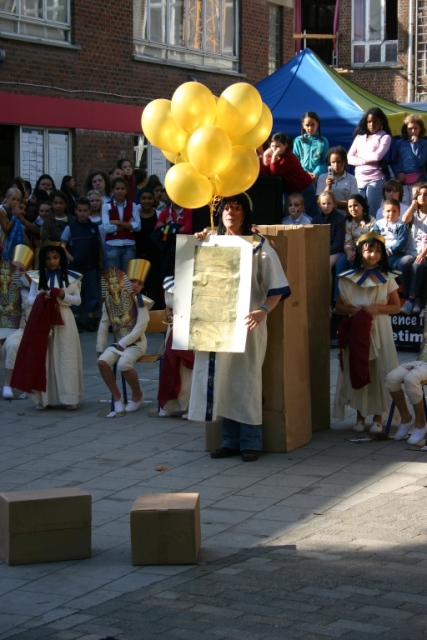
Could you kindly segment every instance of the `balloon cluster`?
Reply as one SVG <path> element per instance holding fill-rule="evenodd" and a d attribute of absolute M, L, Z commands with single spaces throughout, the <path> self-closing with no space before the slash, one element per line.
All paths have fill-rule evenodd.
<path fill-rule="evenodd" d="M 149 103 L 143 111 L 141 122 L 144 134 L 151 143 L 160 148 L 164 156 L 174 165 L 168 171 L 165 178 L 165 187 L 172 201 L 183 207 L 196 208 L 210 203 L 215 196 L 230 196 L 246 190 L 255 182 L 259 172 L 259 161 L 255 149 L 266 141 L 271 132 L 273 120 L 270 110 L 262 101 L 259 93 L 251 84 L 237 83 L 230 86 L 217 99 L 203 83 L 187 82 L 177 88 L 171 100 L 157 99 Z"/>

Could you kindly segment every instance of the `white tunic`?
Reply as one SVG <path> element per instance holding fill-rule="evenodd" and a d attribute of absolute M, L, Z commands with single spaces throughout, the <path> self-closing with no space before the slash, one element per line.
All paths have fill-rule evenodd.
<path fill-rule="evenodd" d="M 378 414 L 382 414 L 389 409 L 391 399 L 385 385 L 385 379 L 388 373 L 398 366 L 398 362 L 389 314 L 376 314 L 372 320 L 370 335 L 369 371 L 370 383 L 362 388 L 356 390 L 351 387 L 349 365 L 349 347 L 344 348 L 343 359 L 343 371 L 339 367 L 334 406 L 334 418 L 344 418 L 347 405 L 359 411 L 363 417 Z M 364 308 L 374 304 L 388 304 L 389 294 L 399 288 L 391 272 L 387 276 L 387 281 L 383 284 L 379 284 L 369 277 L 362 286 L 357 285 L 355 280 L 360 277 L 360 273 L 355 276 L 348 277 L 349 271 L 339 277 L 339 288 L 341 299 L 347 304 L 360 308 Z"/>
<path fill-rule="evenodd" d="M 79 336 L 75 320 L 70 306 L 80 306 L 81 302 L 80 292 L 81 288 L 81 281 L 70 277 L 71 282 L 65 289 L 65 296 L 63 300 L 58 298 L 61 314 L 64 325 L 53 325 L 49 337 L 46 358 L 47 392 L 34 391 L 33 398 L 36 403 L 45 406 L 69 405 L 78 404 L 83 392 L 82 356 Z M 32 281 L 28 300 L 28 304 L 33 304 L 39 292 L 37 282 Z M 55 281 L 55 287 L 59 288 L 59 284 Z"/>
<path fill-rule="evenodd" d="M 189 419 L 200 421 L 215 421 L 219 415 L 245 424 L 262 425 L 262 367 L 264 360 L 267 342 L 267 328 L 265 320 L 254 329 L 248 332 L 245 353 L 218 353 L 196 352 L 190 400 Z M 265 239 L 261 238 L 254 248 L 253 255 L 251 289 L 250 312 L 259 308 L 269 295 L 282 294 L 287 297 L 290 293 L 289 286 L 278 256 Z"/>

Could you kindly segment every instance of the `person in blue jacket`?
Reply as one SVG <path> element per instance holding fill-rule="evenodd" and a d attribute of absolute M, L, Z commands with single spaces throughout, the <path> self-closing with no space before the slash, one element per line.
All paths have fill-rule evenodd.
<path fill-rule="evenodd" d="M 425 139 L 426 129 L 422 117 L 415 114 L 410 114 L 405 119 L 401 131 L 401 139 L 396 142 L 393 150 L 392 157 L 393 169 L 398 180 L 404 187 L 403 202 L 408 205 L 412 203 L 412 188 L 415 183 L 421 182 L 425 182 L 427 177 L 425 167 L 427 160 L 427 140 Z"/>
<path fill-rule="evenodd" d="M 319 176 L 327 171 L 326 159 L 329 149 L 329 144 L 327 139 L 321 135 L 320 118 L 314 111 L 307 111 L 302 117 L 301 122 L 302 126 L 301 135 L 296 138 L 293 143 L 293 152 L 298 158 L 304 170 L 310 174 L 315 183 Z"/>

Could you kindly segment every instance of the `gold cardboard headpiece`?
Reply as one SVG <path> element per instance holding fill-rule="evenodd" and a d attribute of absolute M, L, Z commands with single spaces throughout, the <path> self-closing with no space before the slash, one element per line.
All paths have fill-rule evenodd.
<path fill-rule="evenodd" d="M 131 259 L 127 264 L 126 270 L 126 274 L 130 280 L 134 279 L 145 283 L 146 278 L 150 269 L 151 265 L 149 261 L 142 259 Z"/>
<path fill-rule="evenodd" d="M 378 241 L 382 244 L 385 245 L 386 239 L 385 241 L 385 237 L 378 233 L 374 231 L 370 231 L 369 233 L 364 234 L 358 238 L 356 242 L 357 246 L 362 243 L 373 239 Z"/>
<path fill-rule="evenodd" d="M 65 248 L 65 242 L 58 240 L 52 240 L 46 239 L 41 243 L 40 248 L 41 249 L 48 247 L 60 247 Z"/>
<path fill-rule="evenodd" d="M 25 270 L 28 270 L 32 263 L 34 255 L 34 252 L 30 248 L 23 244 L 15 245 L 13 252 L 12 262 L 18 262 L 24 265 Z"/>

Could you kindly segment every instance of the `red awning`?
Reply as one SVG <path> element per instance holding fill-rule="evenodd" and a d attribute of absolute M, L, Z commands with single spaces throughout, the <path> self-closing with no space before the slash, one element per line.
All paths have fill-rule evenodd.
<path fill-rule="evenodd" d="M 130 133 L 137 133 L 141 131 L 141 117 L 144 106 L 134 106 L 95 102 L 79 100 L 0 92 L 0 124 L 24 125 L 73 129 L 84 129 Z"/>

